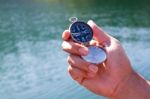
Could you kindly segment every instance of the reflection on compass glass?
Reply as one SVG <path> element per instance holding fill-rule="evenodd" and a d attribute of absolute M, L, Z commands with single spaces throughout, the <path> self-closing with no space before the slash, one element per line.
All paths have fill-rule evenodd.
<path fill-rule="evenodd" d="M 93 32 L 89 25 L 87 23 L 79 21 L 76 22 L 75 21 L 72 25 L 71 23 L 70 29 L 71 35 L 73 39 L 74 40 L 81 43 L 89 42 L 92 38 L 93 36 Z"/>

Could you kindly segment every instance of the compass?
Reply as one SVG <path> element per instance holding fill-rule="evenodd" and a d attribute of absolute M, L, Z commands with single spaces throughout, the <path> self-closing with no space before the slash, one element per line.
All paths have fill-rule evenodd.
<path fill-rule="evenodd" d="M 93 31 L 90 26 L 86 23 L 82 21 L 77 21 L 79 20 L 75 17 L 71 17 L 73 18 L 70 18 L 71 24 L 69 28 L 71 34 L 71 38 L 76 42 L 84 45 L 88 47 L 89 52 L 88 55 L 84 56 L 81 56 L 85 61 L 96 64 L 99 64 L 106 60 L 106 53 L 102 48 L 95 46 L 88 45 L 90 44 L 88 43 L 92 40 L 93 36 Z"/>
<path fill-rule="evenodd" d="M 80 43 L 85 43 L 91 41 L 93 37 L 93 32 L 90 26 L 84 22 L 80 21 L 77 21 L 71 24 L 73 25 L 70 26 L 70 30 L 71 34 L 73 40 Z"/>

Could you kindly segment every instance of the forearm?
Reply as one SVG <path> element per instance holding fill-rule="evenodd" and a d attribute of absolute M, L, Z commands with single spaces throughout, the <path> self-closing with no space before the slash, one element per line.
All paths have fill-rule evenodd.
<path fill-rule="evenodd" d="M 150 99 L 150 82 L 147 81 L 142 77 L 136 73 L 134 73 L 136 72 L 132 73 L 130 77 L 128 77 L 126 81 L 125 81 L 121 84 L 120 85 L 116 90 L 116 91 L 112 97 L 109 99 Z"/>

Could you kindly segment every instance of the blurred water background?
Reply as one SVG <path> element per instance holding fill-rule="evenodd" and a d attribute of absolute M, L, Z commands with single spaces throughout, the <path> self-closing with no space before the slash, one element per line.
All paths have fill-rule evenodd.
<path fill-rule="evenodd" d="M 70 78 L 67 72 L 67 64 L 66 60 L 67 54 L 61 50 L 61 34 L 64 30 L 68 28 L 69 24 L 68 18 L 75 16 L 82 20 L 87 21 L 90 19 L 92 19 L 105 30 L 105 31 L 119 39 L 122 43 L 132 63 L 133 68 L 147 79 L 150 79 L 150 23 L 150 6 L 148 1 L 144 0 L 77 0 L 35 0 L 37 1 L 29 0 L 0 0 L 0 99 L 106 99 L 103 97 L 97 96 L 94 94 L 81 87 Z"/>

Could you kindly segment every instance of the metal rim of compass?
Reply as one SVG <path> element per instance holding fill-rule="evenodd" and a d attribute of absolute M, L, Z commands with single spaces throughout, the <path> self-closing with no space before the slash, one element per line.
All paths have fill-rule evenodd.
<path fill-rule="evenodd" d="M 77 21 L 79 20 L 75 17 L 73 17 L 68 20 L 71 22 L 72 22 L 70 26 L 69 27 L 69 31 L 70 29 L 72 39 L 77 42 L 85 45 L 88 45 L 91 40 L 92 40 L 93 36 L 93 31 L 91 27 L 86 23 L 82 21 Z M 91 38 L 85 42 L 80 41 L 76 40 L 72 34 L 71 29 L 73 25 L 77 24 L 77 23 L 86 25 L 86 28 L 87 26 L 90 30 L 91 35 L 92 34 Z"/>

